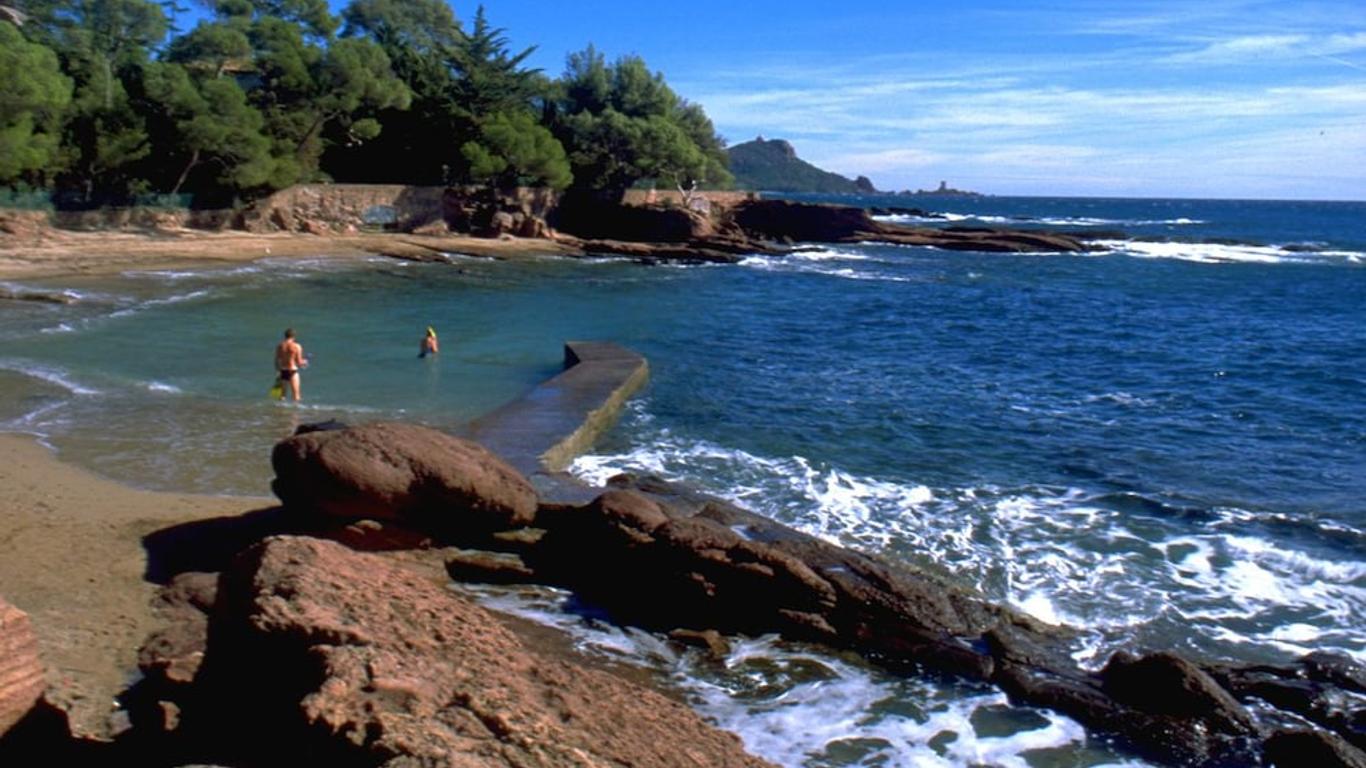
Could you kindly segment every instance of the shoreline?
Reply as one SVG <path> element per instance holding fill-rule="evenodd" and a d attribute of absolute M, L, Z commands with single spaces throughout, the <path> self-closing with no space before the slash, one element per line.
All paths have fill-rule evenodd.
<path fill-rule="evenodd" d="M 168 526 L 246 512 L 276 505 L 273 499 L 244 496 L 215 496 L 140 490 L 64 461 L 32 435 L 0 432 L 0 489 L 4 490 L 6 531 L 0 537 L 0 595 L 30 616 L 47 676 L 48 700 L 68 710 L 73 734 L 103 737 L 116 710 L 111 704 L 137 673 L 137 649 L 160 624 L 151 604 L 159 585 L 146 578 L 148 559 L 142 537 Z"/>
<path fill-rule="evenodd" d="M 128 725 L 117 701 L 139 678 L 139 649 L 171 620 L 156 605 L 163 584 L 157 574 L 174 543 L 149 544 L 171 530 L 204 523 L 252 527 L 251 518 L 279 520 L 280 502 L 272 496 L 216 495 L 142 489 L 66 460 L 37 434 L 0 431 L 0 489 L 8 501 L 0 508 L 5 524 L 0 530 L 0 596 L 30 617 L 48 685 L 43 699 L 66 714 L 72 736 L 101 742 L 115 737 Z M 589 440 L 614 420 L 625 398 L 643 383 L 648 369 L 643 359 L 611 344 L 572 341 L 565 345 L 565 374 L 538 386 L 561 393 L 564 418 L 514 431 L 513 444 L 524 448 L 529 462 L 540 463 L 541 442 L 556 447 L 565 439 Z M 653 672 L 583 655 L 565 633 L 495 611 L 495 616 L 526 644 L 552 657 L 603 670 L 677 700 L 681 695 Z M 399 564 L 443 585 L 450 581 L 438 551 L 393 554 Z M 217 570 L 191 557 L 184 563 L 194 569 Z M 543 481 L 564 493 L 565 480 L 543 477 Z M 581 420 L 568 438 L 560 433 Z M 516 400 L 543 400 L 532 394 Z"/>
<path fill-rule="evenodd" d="M 0 279 L 17 280 L 110 274 L 132 269 L 204 268 L 217 265 L 247 263 L 266 258 L 360 258 L 377 255 L 422 260 L 439 260 L 442 252 L 508 260 L 545 255 L 574 255 L 578 250 L 553 240 L 518 238 L 501 239 L 454 235 L 420 235 L 400 233 L 352 234 L 254 233 L 235 231 L 214 232 L 188 229 L 145 231 L 116 230 L 102 231 L 73 231 L 48 229 L 33 237 L 0 236 Z"/>
<path fill-rule="evenodd" d="M 72 736 L 96 742 L 109 741 L 123 725 L 118 697 L 139 679 L 138 651 L 155 632 L 171 625 L 171 619 L 156 606 L 163 586 L 148 575 L 151 558 L 143 537 L 178 526 L 227 519 L 244 519 L 280 508 L 278 498 L 146 490 L 102 475 L 68 461 L 33 434 L 0 431 L 0 491 L 6 500 L 0 507 L 6 526 L 0 533 L 0 597 L 27 614 L 36 637 L 46 680 L 44 700 L 65 712 Z M 492 611 L 493 615 L 525 644 L 541 653 L 608 673 L 685 704 L 683 695 L 656 671 L 582 653 L 568 633 L 518 616 Z M 448 581 L 440 550 L 389 553 L 395 563 L 443 584 Z"/>

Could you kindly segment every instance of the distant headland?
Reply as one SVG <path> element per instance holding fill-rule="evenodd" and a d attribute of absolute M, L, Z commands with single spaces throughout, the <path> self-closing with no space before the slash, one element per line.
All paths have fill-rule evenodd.
<path fill-rule="evenodd" d="M 872 181 L 863 175 L 852 180 L 839 174 L 822 169 L 797 157 L 795 149 L 788 141 L 781 139 L 766 140 L 763 136 L 728 148 L 729 164 L 737 188 L 777 192 L 848 194 L 878 194 Z"/>

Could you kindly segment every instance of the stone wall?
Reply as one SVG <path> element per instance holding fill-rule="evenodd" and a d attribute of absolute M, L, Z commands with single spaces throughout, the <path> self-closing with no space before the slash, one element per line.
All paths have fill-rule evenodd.
<path fill-rule="evenodd" d="M 506 192 L 483 187 L 457 187 L 357 184 L 304 184 L 284 189 L 256 202 L 239 215 L 235 226 L 250 231 L 351 232 L 365 230 L 411 231 L 430 228 L 493 235 L 506 233 L 535 237 L 545 235 L 545 217 L 559 199 L 553 190 L 537 188 L 518 188 Z"/>
<path fill-rule="evenodd" d="M 238 216 L 236 227 L 250 231 L 358 231 L 362 229 L 386 229 L 409 230 L 430 222 L 442 220 L 444 187 L 365 184 L 303 184 L 287 188 L 255 202 Z"/>

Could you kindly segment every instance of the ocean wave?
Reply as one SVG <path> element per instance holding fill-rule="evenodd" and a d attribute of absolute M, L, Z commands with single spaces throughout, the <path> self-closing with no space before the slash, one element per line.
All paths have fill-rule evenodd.
<path fill-rule="evenodd" d="M 183 390 L 177 386 L 157 381 L 152 381 L 142 384 L 147 391 L 166 394 L 182 394 Z"/>
<path fill-rule="evenodd" d="M 881 282 L 912 282 L 916 279 L 902 275 L 889 274 L 870 265 L 888 263 L 872 259 L 865 254 L 836 250 L 818 249 L 798 251 L 783 255 L 753 255 L 745 257 L 739 262 L 739 266 L 771 272 L 817 275 L 842 279 Z M 849 262 L 858 263 L 859 267 L 840 265 Z"/>
<path fill-rule="evenodd" d="M 1007 602 L 1045 622 L 1094 630 L 1078 657 L 1098 661 L 1132 640 L 1134 630 L 1173 613 L 1189 617 L 1189 628 L 1207 644 L 1217 642 L 1235 624 L 1245 643 L 1270 651 L 1285 650 L 1273 633 L 1288 621 L 1316 626 L 1330 639 L 1325 646 L 1366 660 L 1366 639 L 1357 629 L 1366 614 L 1366 564 L 1300 549 L 1243 531 L 1222 531 L 1226 513 L 1150 514 L 1143 510 L 1166 505 L 1134 494 L 1095 494 L 1076 488 L 983 486 L 935 489 L 921 483 L 858 475 L 802 457 L 766 457 L 645 427 L 640 446 L 620 454 L 580 456 L 569 471 L 595 485 L 620 472 L 652 475 L 697 487 L 827 541 L 907 558 L 910 563 L 945 569 L 997 601 Z"/>
<path fill-rule="evenodd" d="M 32 361 L 15 359 L 0 359 L 0 369 L 8 370 L 55 385 L 73 395 L 86 396 L 93 396 L 102 394 L 101 390 L 78 382 L 69 371 L 58 367 Z"/>
<path fill-rule="evenodd" d="M 854 251 L 828 248 L 798 248 L 787 254 L 788 258 L 801 260 L 821 262 L 826 261 L 866 261 L 871 258 L 866 254 Z"/>
<path fill-rule="evenodd" d="M 1091 242 L 1105 247 L 1116 253 L 1142 258 L 1173 259 L 1212 264 L 1243 263 L 1277 264 L 1286 263 L 1329 263 L 1334 262 L 1361 263 L 1366 254 L 1352 251 L 1331 251 L 1289 250 L 1277 246 L 1200 242 L 1184 242 L 1100 239 Z"/>
<path fill-rule="evenodd" d="M 1168 219 L 1132 219 L 1077 216 L 1020 216 L 981 214 L 933 213 L 924 216 L 908 214 L 893 214 L 872 216 L 876 220 L 891 223 L 956 223 L 968 221 L 1007 225 L 1028 224 L 1055 226 L 1088 227 L 1113 226 L 1185 226 L 1205 224 L 1204 220 L 1181 217 Z"/>
<path fill-rule="evenodd" d="M 54 304 L 72 304 L 102 301 L 112 301 L 117 298 L 104 293 L 67 288 L 47 288 L 0 280 L 0 299 L 9 299 Z"/>
<path fill-rule="evenodd" d="M 1071 719 L 1046 710 L 1012 706 L 1004 694 L 984 686 L 887 675 L 873 667 L 768 636 L 732 639 L 731 650 L 719 662 L 696 650 L 678 648 L 658 635 L 597 620 L 563 591 L 544 587 L 458 586 L 487 607 L 567 632 L 580 651 L 663 673 L 683 689 L 692 707 L 722 728 L 740 735 L 747 751 L 784 766 L 878 764 L 940 766 L 1000 765 L 1027 768 L 1026 752 L 1042 749 L 1083 749 L 1087 742 L 1084 728 Z M 1000 722 L 1004 714 L 1014 725 L 985 732 L 978 726 L 983 720 Z"/>
<path fill-rule="evenodd" d="M 107 317 L 114 318 L 124 318 L 157 307 L 177 304 L 196 300 L 210 295 L 211 291 L 207 289 L 200 289 L 185 293 L 145 300 L 111 313 Z"/>

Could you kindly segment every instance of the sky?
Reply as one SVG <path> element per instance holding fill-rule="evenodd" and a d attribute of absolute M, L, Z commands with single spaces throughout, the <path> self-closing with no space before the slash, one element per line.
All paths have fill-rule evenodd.
<path fill-rule="evenodd" d="M 1366 199 L 1366 1 L 1142 0 L 958 0 L 952 3 L 911 0 L 677 0 L 666 2 L 611 0 L 488 0 L 486 15 L 518 47 L 539 46 L 529 62 L 552 76 L 562 73 L 566 54 L 592 43 L 610 58 L 637 53 L 681 95 L 702 105 L 730 144 L 762 136 L 789 140 L 803 159 L 848 176 L 867 175 L 880 189 L 932 188 L 945 179 L 951 186 L 994 194 L 1248 198 Z M 456 15 L 467 22 L 477 6 L 455 2 Z"/>

